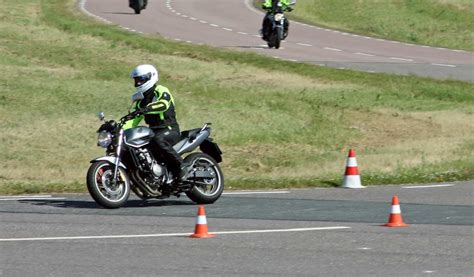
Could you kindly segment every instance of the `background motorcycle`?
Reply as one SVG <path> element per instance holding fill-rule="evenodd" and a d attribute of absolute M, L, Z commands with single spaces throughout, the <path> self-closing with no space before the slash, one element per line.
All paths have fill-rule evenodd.
<path fill-rule="evenodd" d="M 148 0 L 129 0 L 129 7 L 135 10 L 135 14 L 140 14 L 142 10 L 146 8 Z"/>
<path fill-rule="evenodd" d="M 286 20 L 281 2 L 279 1 L 274 1 L 271 12 L 266 15 L 271 23 L 267 27 L 271 27 L 268 31 L 267 38 L 266 36 L 267 45 L 271 48 L 275 47 L 277 50 L 280 47 L 281 41 L 285 39 L 287 34 L 285 34 L 284 29 L 285 20 Z M 294 5 L 297 1 L 293 1 L 290 5 Z M 289 8 L 288 11 L 292 11 L 292 8 Z"/>
<path fill-rule="evenodd" d="M 171 190 L 172 177 L 165 164 L 153 156 L 151 152 L 146 147 L 154 135 L 152 129 L 144 126 L 123 130 L 122 126 L 129 120 L 144 111 L 137 111 L 122 117 L 117 123 L 113 120 L 105 121 L 103 112 L 99 114 L 100 120 L 104 120 L 98 131 L 98 145 L 107 149 L 105 156 L 94 159 L 87 173 L 87 187 L 90 194 L 96 203 L 106 208 L 120 208 L 128 200 L 131 189 L 140 199 L 157 198 L 166 198 L 172 195 L 178 196 L 183 192 L 194 202 L 200 204 L 209 204 L 215 202 L 221 195 L 224 189 L 223 173 L 217 163 L 222 161 L 221 152 L 217 144 L 212 141 L 210 123 L 206 124 L 201 128 L 183 131 L 181 140 L 173 148 L 181 155 L 189 153 L 184 159 L 185 164 L 188 165 L 187 173 L 175 190 Z"/>

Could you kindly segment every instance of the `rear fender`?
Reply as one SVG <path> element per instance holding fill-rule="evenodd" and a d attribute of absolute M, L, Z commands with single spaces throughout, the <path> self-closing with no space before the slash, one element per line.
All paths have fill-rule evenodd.
<path fill-rule="evenodd" d="M 208 154 L 209 155 L 218 163 L 222 162 L 222 153 L 219 147 L 216 143 L 213 142 L 211 138 L 207 138 L 209 139 L 205 139 L 200 146 L 200 150 L 204 153 Z"/>

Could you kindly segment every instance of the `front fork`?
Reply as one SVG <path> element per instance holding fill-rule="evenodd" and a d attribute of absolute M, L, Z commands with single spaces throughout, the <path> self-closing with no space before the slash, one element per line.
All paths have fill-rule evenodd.
<path fill-rule="evenodd" d="M 117 178 L 120 162 L 120 155 L 122 146 L 123 138 L 123 133 L 124 133 L 123 129 L 120 129 L 119 133 L 118 144 L 116 151 L 115 166 L 113 180 L 114 185 L 118 184 L 118 182 Z"/>

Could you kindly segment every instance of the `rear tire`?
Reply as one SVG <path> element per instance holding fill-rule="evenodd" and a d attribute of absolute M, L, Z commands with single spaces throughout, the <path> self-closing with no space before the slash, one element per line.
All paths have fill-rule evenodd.
<path fill-rule="evenodd" d="M 137 0 L 135 3 L 134 9 L 135 13 L 136 14 L 140 14 L 142 9 L 143 9 L 143 5 L 144 6 L 143 0 Z"/>
<path fill-rule="evenodd" d="M 213 177 L 209 178 L 197 178 L 195 179 L 201 183 L 195 185 L 191 190 L 186 192 L 186 195 L 194 202 L 198 204 L 210 204 L 215 202 L 221 195 L 224 189 L 224 179 L 222 171 L 220 167 L 216 161 L 210 156 L 206 154 L 202 153 L 192 153 L 184 159 L 184 163 L 193 164 L 193 170 L 209 173 Z M 192 176 L 188 178 L 189 182 L 193 182 Z"/>
<path fill-rule="evenodd" d="M 91 165 L 87 173 L 87 187 L 90 194 L 97 204 L 105 208 L 110 208 L 110 209 L 122 207 L 128 199 L 130 194 L 130 181 L 127 174 L 123 168 L 119 168 L 119 183 L 115 185 L 112 183 L 115 167 L 116 166 L 106 161 L 97 161 Z"/>

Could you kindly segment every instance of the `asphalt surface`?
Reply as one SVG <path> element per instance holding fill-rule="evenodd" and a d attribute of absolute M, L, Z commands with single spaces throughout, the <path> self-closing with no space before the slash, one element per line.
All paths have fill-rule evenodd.
<path fill-rule="evenodd" d="M 473 181 L 444 184 L 369 187 L 362 189 L 308 189 L 281 191 L 228 191 L 214 204 L 205 206 L 208 229 L 215 238 L 199 239 L 188 238 L 196 225 L 197 207 L 185 197 L 146 201 L 131 199 L 124 208 L 109 210 L 98 207 L 88 195 L 76 194 L 7 197 L 0 195 L 0 276 L 428 276 L 473 276 Z M 394 195 L 398 196 L 404 222 L 410 226 L 403 228 L 391 228 L 382 226 L 388 219 L 391 212 L 391 200 Z"/>
<path fill-rule="evenodd" d="M 404 75 L 415 75 L 434 78 L 474 81 L 474 53 L 467 51 L 423 46 L 371 38 L 294 22 L 290 22 L 290 34 L 279 50 L 269 49 L 259 35 L 263 14 L 251 6 L 251 0 L 168 0 L 158 1 L 150 0 L 147 9 L 137 16 L 126 4 L 118 6 L 115 0 L 79 0 L 79 5 L 85 13 L 111 24 L 117 24 L 128 30 L 135 32 L 160 35 L 171 40 L 246 51 L 252 51 L 284 60 L 303 62 L 344 69 L 351 69 L 370 72 L 381 72 Z"/>

